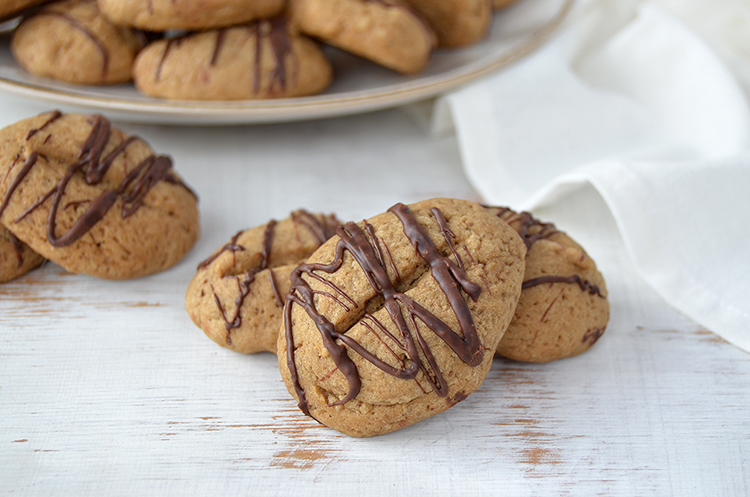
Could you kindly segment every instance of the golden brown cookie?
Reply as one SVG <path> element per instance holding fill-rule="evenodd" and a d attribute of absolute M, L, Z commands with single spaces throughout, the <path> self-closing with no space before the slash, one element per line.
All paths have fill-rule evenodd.
<path fill-rule="evenodd" d="M 101 15 L 94 0 L 66 0 L 48 5 L 22 21 L 12 35 L 11 50 L 16 61 L 29 73 L 75 84 L 109 84 L 130 81 L 133 62 L 138 52 L 144 45 L 144 36 L 130 29 L 116 26 L 111 23 Z"/>
<path fill-rule="evenodd" d="M 340 223 L 334 215 L 311 214 L 301 209 L 292 213 L 290 217 L 237 233 L 230 241 L 198 266 L 198 272 L 189 285 L 186 294 L 186 308 L 193 322 L 204 331 L 207 336 L 220 345 L 241 353 L 271 352 L 275 353 L 285 297 L 290 287 L 289 277 L 293 269 L 308 258 L 321 244 L 331 237 Z"/>
<path fill-rule="evenodd" d="M 320 93 L 329 85 L 332 78 L 332 68 L 316 41 L 289 32 L 287 23 L 282 17 L 271 21 L 261 21 L 254 24 L 192 34 L 177 38 L 153 42 L 141 52 L 136 62 L 133 75 L 137 89 L 145 94 L 159 98 L 198 100 L 234 100 L 294 97 Z"/>
<path fill-rule="evenodd" d="M 0 3 L 0 21 L 12 18 L 15 15 L 26 9 L 46 2 L 50 0 L 2 0 Z"/>
<path fill-rule="evenodd" d="M 196 242 L 200 231 L 196 196 L 173 171 L 170 157 L 155 155 L 146 142 L 112 127 L 105 117 L 62 114 L 56 111 L 23 120 L 0 131 L 0 222 L 36 252 L 69 271 L 110 279 L 134 278 L 166 269 L 178 262 Z"/>
<path fill-rule="evenodd" d="M 158 32 L 170 30 L 203 30 L 230 26 L 273 17 L 281 13 L 285 4 L 285 0 L 98 0 L 102 12 L 115 24 L 133 27 L 148 31 Z"/>
<path fill-rule="evenodd" d="M 547 362 L 580 354 L 593 346 L 605 331 L 609 317 L 609 305 L 604 278 L 583 248 L 563 232 L 557 230 L 553 224 L 540 222 L 527 213 L 518 213 L 506 208 L 489 208 L 518 231 L 528 248 L 522 294 L 513 319 L 497 349 L 499 355 L 523 362 Z"/>
<path fill-rule="evenodd" d="M 304 33 L 320 39 L 329 44 L 370 60 L 400 73 L 411 74 L 419 72 L 426 67 L 436 42 L 434 33 L 422 18 L 397 0 L 290 0 L 289 11 L 295 25 Z"/>
<path fill-rule="evenodd" d="M 492 0 L 494 10 L 498 10 L 503 9 L 517 2 L 519 0 Z"/>
<path fill-rule="evenodd" d="M 44 260 L 44 258 L 32 250 L 4 227 L 0 225 L 0 283 L 6 282 L 20 276 L 41 265 Z"/>
<path fill-rule="evenodd" d="M 438 46 L 451 48 L 467 46 L 476 42 L 486 35 L 492 19 L 493 8 L 490 0 L 402 0 L 424 17 L 437 33 Z"/>
<path fill-rule="evenodd" d="M 346 223 L 302 265 L 291 273 L 292 286 L 285 308 L 285 326 L 279 337 L 278 352 L 280 369 L 287 388 L 298 401 L 301 409 L 322 423 L 351 436 L 366 437 L 397 430 L 450 408 L 478 388 L 488 373 L 497 343 L 511 318 L 520 292 L 526 247 L 514 231 L 482 207 L 464 200 L 434 199 L 407 206 L 398 203 L 387 212 L 357 224 Z"/>

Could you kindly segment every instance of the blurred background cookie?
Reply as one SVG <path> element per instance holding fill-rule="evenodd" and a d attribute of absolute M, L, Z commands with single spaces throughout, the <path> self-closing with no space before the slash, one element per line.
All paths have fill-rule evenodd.
<path fill-rule="evenodd" d="M 539 221 L 527 213 L 517 213 L 507 208 L 489 208 L 499 217 L 504 220 L 519 233 L 528 248 L 522 293 L 512 321 L 498 345 L 497 354 L 515 360 L 527 362 L 546 362 L 577 355 L 590 349 L 604 333 L 609 319 L 609 303 L 604 279 L 594 263 L 581 246 L 552 224 Z"/>
<path fill-rule="evenodd" d="M 130 81 L 133 60 L 144 44 L 144 37 L 130 29 L 114 25 L 101 15 L 95 0 L 66 0 L 48 5 L 23 20 L 13 33 L 11 47 L 14 58 L 28 73 L 70 83 L 83 84 L 108 84 Z"/>
<path fill-rule="evenodd" d="M 202 30 L 241 24 L 260 19 L 272 18 L 281 13 L 285 4 L 285 0 L 98 0 L 101 10 L 113 23 L 137 28 L 147 31 L 188 30 Z"/>
<path fill-rule="evenodd" d="M 197 198 L 173 170 L 170 157 L 155 154 L 145 141 L 113 127 L 105 117 L 62 113 L 55 111 L 23 120 L 0 130 L 0 222 L 18 238 L 39 254 L 73 273 L 82 273 L 108 279 L 134 278 L 167 269 L 182 259 L 199 237 L 200 228 Z"/>
<path fill-rule="evenodd" d="M 486 35 L 492 19 L 493 8 L 490 0 L 402 0 L 424 17 L 436 33 L 439 47 L 453 48 L 466 46 L 476 42 Z"/>
<path fill-rule="evenodd" d="M 197 273 L 190 283 L 186 293 L 186 308 L 192 320 L 210 338 L 219 345 L 241 353 L 276 352 L 278 333 L 282 323 L 282 311 L 290 284 L 289 277 L 293 269 L 308 258 L 318 247 L 334 234 L 340 223 L 333 215 L 312 214 L 299 209 L 286 218 L 237 233 L 231 240 L 198 266 Z"/>
<path fill-rule="evenodd" d="M 291 33 L 284 17 L 269 21 L 260 21 L 247 25 L 189 34 L 182 37 L 155 41 L 148 45 L 138 56 L 133 72 L 136 87 L 144 94 L 160 98 L 202 100 L 237 100 L 291 97 L 315 94 L 322 91 L 330 84 L 333 73 L 331 66 L 317 43 L 309 38 Z"/>
<path fill-rule="evenodd" d="M 0 225 L 0 283 L 9 281 L 26 273 L 42 264 L 44 258 L 32 250 L 4 227 Z"/>
<path fill-rule="evenodd" d="M 492 0 L 493 7 L 495 10 L 499 10 L 507 7 L 517 2 L 519 0 Z"/>
<path fill-rule="evenodd" d="M 289 12 L 295 26 L 308 35 L 318 38 L 327 43 L 401 73 L 412 74 L 421 71 L 427 64 L 436 42 L 434 33 L 424 20 L 402 3 L 392 0 L 369 1 L 365 0 L 290 0 Z"/>

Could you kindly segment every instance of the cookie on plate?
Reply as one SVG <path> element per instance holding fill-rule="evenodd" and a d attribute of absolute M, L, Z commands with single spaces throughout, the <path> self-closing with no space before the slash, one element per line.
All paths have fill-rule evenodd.
<path fill-rule="evenodd" d="M 289 278 L 293 269 L 308 258 L 320 245 L 333 235 L 340 222 L 332 215 L 313 214 L 303 210 L 292 212 L 290 217 L 240 232 L 198 266 L 197 273 L 189 285 L 186 294 L 186 308 L 192 320 L 210 338 L 219 345 L 241 353 L 276 352 L 278 334 L 282 321 L 282 310 L 290 284 Z"/>
<path fill-rule="evenodd" d="M 510 321 L 520 293 L 524 267 L 525 246 L 514 230 L 474 202 L 448 199 L 433 199 L 410 205 L 396 204 L 387 212 L 360 223 L 346 223 L 304 263 L 291 272 L 292 285 L 284 311 L 284 328 L 280 333 L 277 353 L 282 376 L 290 393 L 296 398 L 302 410 L 322 423 L 350 436 L 365 437 L 394 431 L 441 412 L 464 399 L 480 386 L 489 370 L 498 341 Z"/>
<path fill-rule="evenodd" d="M 497 348 L 498 355 L 523 362 L 547 362 L 576 355 L 590 349 L 604 333 L 609 319 L 609 303 L 604 279 L 594 263 L 581 246 L 550 223 L 541 222 L 527 213 L 517 213 L 507 208 L 489 208 L 494 213 L 507 222 L 520 234 L 528 249 L 522 293 L 512 321 Z"/>
<path fill-rule="evenodd" d="M 98 0 L 102 12 L 113 22 L 119 25 L 128 26 L 148 31 L 159 32 L 171 30 L 205 30 L 245 23 L 260 19 L 272 18 L 280 14 L 285 6 L 285 0 Z"/>
<path fill-rule="evenodd" d="M 133 73 L 136 88 L 144 94 L 160 98 L 194 100 L 235 100 L 295 97 L 320 93 L 330 84 L 333 71 L 317 42 L 303 36 L 291 33 L 284 17 L 269 21 L 260 21 L 253 24 L 191 34 L 182 37 L 155 41 L 148 45 L 138 56 Z"/>
<path fill-rule="evenodd" d="M 426 67 L 436 42 L 434 33 L 424 20 L 409 8 L 396 0 L 290 0 L 289 11 L 294 23 L 302 32 L 332 45 L 401 73 L 408 74 L 417 73 Z"/>
<path fill-rule="evenodd" d="M 48 5 L 23 20 L 14 32 L 11 41 L 11 50 L 16 61 L 30 74 L 76 84 L 110 84 L 130 81 L 133 62 L 138 52 L 144 45 L 146 39 L 143 35 L 132 30 L 114 25 L 101 15 L 94 0 L 66 0 Z"/>
<path fill-rule="evenodd" d="M 4 227 L 0 225 L 0 283 L 6 282 L 18 277 L 39 266 L 43 263 L 44 258 L 32 250 Z"/>
<path fill-rule="evenodd" d="M 36 252 L 71 272 L 111 279 L 134 278 L 166 269 L 178 262 L 194 244 L 200 232 L 197 198 L 173 170 L 170 157 L 155 154 L 145 141 L 112 127 L 105 117 L 62 113 L 55 111 L 26 119 L 0 130 L 0 222 Z"/>
<path fill-rule="evenodd" d="M 12 18 L 15 15 L 19 14 L 25 9 L 47 2 L 48 0 L 3 0 L 0 4 L 0 21 Z"/>
<path fill-rule="evenodd" d="M 493 7 L 490 0 L 402 0 L 424 17 L 436 32 L 439 47 L 454 48 L 466 46 L 476 42 L 486 35 L 492 20 Z"/>

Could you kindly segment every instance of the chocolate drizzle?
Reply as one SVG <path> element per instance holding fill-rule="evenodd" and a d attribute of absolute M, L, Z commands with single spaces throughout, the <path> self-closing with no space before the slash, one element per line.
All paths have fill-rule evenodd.
<path fill-rule="evenodd" d="M 286 26 L 286 20 L 283 18 L 278 18 L 270 21 L 270 29 L 267 36 L 273 52 L 276 63 L 270 77 L 270 81 L 269 90 L 273 91 L 274 83 L 278 86 L 279 93 L 285 91 L 288 81 L 285 61 L 292 52 L 291 41 L 287 33 Z M 260 74 L 262 69 L 261 59 L 256 57 L 256 74 Z M 260 35 L 257 42 L 260 46 Z"/>
<path fill-rule="evenodd" d="M 245 300 L 249 294 L 256 275 L 265 269 L 269 269 L 269 279 L 276 302 L 279 307 L 284 307 L 285 301 L 279 289 L 274 272 L 270 266 L 271 252 L 277 221 L 271 220 L 265 227 L 261 255 L 260 265 L 242 273 L 243 278 L 236 276 L 238 288 L 238 295 L 235 301 L 235 312 L 231 318 L 227 316 L 224 308 L 216 292 L 213 293 L 214 300 L 225 323 L 227 344 L 231 346 L 231 332 L 242 325 L 241 309 Z M 333 235 L 335 229 L 340 223 L 335 216 L 323 216 L 322 222 L 308 212 L 300 209 L 291 214 L 292 219 L 297 223 L 305 227 L 320 245 Z M 231 252 L 234 258 L 236 252 L 245 251 L 246 247 L 238 243 L 238 239 L 245 231 L 240 231 L 225 245 L 221 249 L 198 265 L 198 270 L 206 269 L 209 265 L 225 252 Z"/>
<path fill-rule="evenodd" d="M 541 239 L 546 239 L 551 237 L 559 232 L 552 223 L 544 223 L 534 218 L 530 213 L 526 212 L 517 213 L 506 207 L 498 208 L 497 216 L 506 222 L 511 225 L 516 224 L 520 225 L 516 230 L 519 234 L 524 242 L 528 250 L 537 241 Z"/>
<path fill-rule="evenodd" d="M 238 232 L 231 238 L 229 243 L 225 244 L 222 248 L 212 255 L 200 263 L 197 267 L 198 271 L 206 268 L 223 253 L 228 251 L 232 253 L 234 258 L 236 252 L 247 250 L 244 246 L 238 244 L 237 241 L 244 232 L 244 229 Z"/>
<path fill-rule="evenodd" d="M 222 48 L 226 37 L 226 29 L 219 29 L 217 33 L 214 50 L 210 62 L 210 66 L 216 66 Z"/>
<path fill-rule="evenodd" d="M 437 395 L 445 398 L 448 394 L 448 386 L 422 333 L 420 323 L 437 335 L 468 365 L 474 367 L 482 363 L 484 351 L 467 304 L 461 290 L 476 302 L 482 292 L 481 287 L 468 279 L 462 264 L 442 255 L 406 205 L 398 204 L 388 210 L 400 220 L 404 232 L 421 258 L 429 265 L 431 274 L 445 295 L 457 318 L 462 335 L 455 332 L 445 323 L 404 293 L 398 291 L 389 278 L 382 252 L 373 227 L 366 222 L 363 227 L 350 222 L 338 228 L 337 234 L 340 238 L 336 245 L 334 259 L 329 263 L 305 263 L 295 269 L 290 277 L 292 285 L 285 308 L 285 337 L 287 345 L 287 363 L 301 409 L 310 416 L 305 392 L 300 382 L 296 367 L 292 315 L 294 304 L 302 307 L 318 329 L 326 349 L 337 368 L 347 378 L 348 394 L 330 405 L 341 405 L 356 397 L 361 389 L 361 380 L 357 367 L 346 351 L 351 349 L 383 371 L 397 378 L 408 380 L 415 379 L 421 370 Z M 363 270 L 371 286 L 383 300 L 383 306 L 399 333 L 398 337 L 389 332 L 373 315 L 366 313 L 360 323 L 373 333 L 376 327 L 408 357 L 406 361 L 399 359 L 399 367 L 394 367 L 374 355 L 346 333 L 339 333 L 331 322 L 317 310 L 315 296 L 333 299 L 345 308 L 357 307 L 356 303 L 340 289 L 317 273 L 333 274 L 342 266 L 345 252 L 349 252 Z M 433 208 L 432 213 L 449 245 L 454 237 L 440 211 Z M 313 289 L 303 275 L 318 281 L 327 286 L 331 292 Z"/>
<path fill-rule="evenodd" d="M 605 298 L 598 286 L 593 284 L 577 275 L 566 276 L 550 275 L 546 275 L 524 281 L 521 288 L 524 289 L 547 283 L 560 283 L 577 284 L 582 291 Z"/>
<path fill-rule="evenodd" d="M 258 95 L 262 92 L 263 60 L 263 46 L 267 41 L 270 45 L 275 64 L 269 75 L 269 84 L 265 92 L 269 95 L 280 94 L 286 90 L 289 80 L 286 61 L 293 55 L 292 44 L 287 28 L 288 20 L 283 17 L 270 20 L 257 21 L 252 24 L 234 27 L 246 29 L 255 40 L 252 85 L 254 94 Z M 168 39 L 154 76 L 156 81 L 160 80 L 163 68 L 170 54 L 193 34 L 189 34 Z M 209 67 L 214 67 L 218 64 L 219 58 L 227 41 L 227 36 L 230 28 L 217 30 L 214 47 L 208 62 Z"/>
<path fill-rule="evenodd" d="M 69 184 L 77 174 L 83 174 L 86 183 L 90 185 L 99 185 L 116 158 L 125 154 L 126 148 L 139 138 L 130 136 L 113 150 L 103 159 L 101 157 L 110 139 L 111 123 L 103 116 L 93 116 L 91 133 L 80 149 L 77 162 L 68 167 L 60 181 L 23 212 L 14 222 L 19 222 L 45 202 L 48 198 L 53 197 L 52 205 L 48 214 L 46 230 L 48 240 L 54 247 L 64 247 L 73 243 L 86 233 L 105 216 L 118 199 L 122 201 L 121 217 L 124 219 L 134 214 L 141 206 L 148 192 L 159 182 L 163 181 L 182 186 L 189 192 L 194 195 L 181 181 L 171 174 L 172 162 L 169 157 L 150 155 L 131 171 L 126 176 L 115 190 L 105 190 L 96 198 L 90 202 L 88 207 L 65 234 L 58 236 L 56 232 L 57 219 L 60 205 Z M 37 151 L 31 150 L 23 166 L 10 184 L 0 205 L 0 216 L 4 211 L 16 190 L 41 157 Z M 45 124 L 28 132 L 26 142 L 63 115 L 55 110 Z"/>
<path fill-rule="evenodd" d="M 245 299 L 249 294 L 256 275 L 268 267 L 274 230 L 277 221 L 273 220 L 267 224 L 264 234 L 263 246 L 261 254 L 261 262 L 259 266 L 251 269 L 244 273 L 244 280 L 236 276 L 238 287 L 238 295 L 235 301 L 235 314 L 230 320 L 226 315 L 217 294 L 214 291 L 214 299 L 221 314 L 225 322 L 225 327 L 227 332 L 226 339 L 227 345 L 231 345 L 231 331 L 240 327 L 242 323 L 241 314 L 241 308 Z"/>
<path fill-rule="evenodd" d="M 518 225 L 517 231 L 525 243 L 528 251 L 530 250 L 533 244 L 539 240 L 544 239 L 548 239 L 556 234 L 560 233 L 552 223 L 544 223 L 534 218 L 530 213 L 526 212 L 517 213 L 509 208 L 505 207 L 497 207 L 497 216 L 506 222 L 510 225 Z M 604 298 L 606 298 L 598 286 L 582 278 L 578 275 L 563 276 L 561 275 L 546 275 L 530 279 L 523 282 L 522 289 L 526 289 L 535 286 L 547 283 L 559 283 L 576 284 L 580 287 L 582 291 Z"/>

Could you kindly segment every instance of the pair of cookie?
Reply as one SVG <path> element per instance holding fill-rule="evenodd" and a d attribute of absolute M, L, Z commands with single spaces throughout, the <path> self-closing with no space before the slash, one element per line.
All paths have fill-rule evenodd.
<path fill-rule="evenodd" d="M 145 141 L 113 127 L 105 117 L 62 113 L 55 111 L 23 120 L 0 131 L 0 222 L 12 235 L 9 243 L 16 248 L 3 254 L 3 261 L 17 260 L 22 267 L 36 259 L 15 242 L 21 241 L 42 258 L 51 260 L 70 272 L 87 274 L 108 279 L 134 278 L 163 270 L 177 263 L 197 241 L 200 231 L 197 198 L 174 171 L 170 157 L 155 154 Z"/>
<path fill-rule="evenodd" d="M 589 348 L 602 333 L 608 316 L 603 279 L 579 247 L 564 234 L 525 215 L 457 200 L 435 199 L 410 206 L 398 205 L 381 215 L 358 224 L 344 223 L 330 240 L 317 249 L 322 237 L 309 241 L 306 251 L 295 252 L 295 258 L 309 257 L 304 264 L 279 267 L 267 262 L 262 269 L 290 281 L 285 303 L 258 270 L 258 261 L 269 261 L 273 250 L 260 251 L 261 241 L 282 224 L 287 237 L 300 229 L 290 219 L 240 233 L 202 265 L 187 290 L 186 305 L 193 321 L 219 344 L 240 352 L 276 351 L 285 383 L 304 411 L 330 427 L 354 436 L 369 436 L 399 429 L 446 409 L 467 396 L 481 384 L 495 353 L 522 360 L 540 361 L 570 356 Z M 551 295 L 551 301 L 582 308 L 576 319 L 559 322 L 560 316 L 536 304 Z M 552 271 L 554 278 L 540 279 L 536 272 Z M 549 336 L 564 335 L 565 340 L 552 343 Z M 574 271 L 560 278 L 555 271 Z"/>

